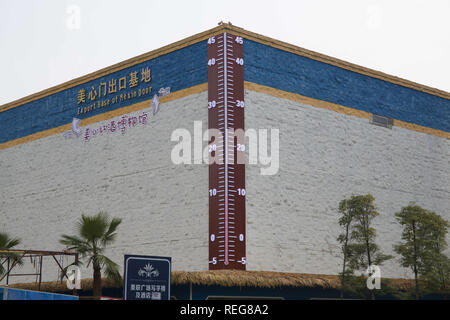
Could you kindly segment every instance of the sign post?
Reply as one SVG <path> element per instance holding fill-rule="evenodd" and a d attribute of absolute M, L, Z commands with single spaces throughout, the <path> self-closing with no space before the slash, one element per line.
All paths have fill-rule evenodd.
<path fill-rule="evenodd" d="M 144 256 L 140 255 L 124 255 L 124 300 L 170 300 L 170 287 L 171 265 L 171 257 Z"/>

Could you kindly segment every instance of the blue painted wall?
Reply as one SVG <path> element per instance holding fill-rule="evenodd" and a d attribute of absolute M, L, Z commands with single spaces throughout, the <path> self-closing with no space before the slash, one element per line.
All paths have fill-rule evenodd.
<path fill-rule="evenodd" d="M 26 290 L 9 288 L 6 292 L 6 288 L 0 288 L 0 300 L 78 300 L 78 296 L 69 295 L 45 292 Z"/>
<path fill-rule="evenodd" d="M 259 84 L 352 108 L 357 109 L 432 128 L 450 132 L 450 100 L 446 99 L 357 73 L 274 48 L 246 39 L 244 44 L 245 72 L 245 80 Z"/>
<path fill-rule="evenodd" d="M 259 84 L 365 111 L 432 128 L 450 132 L 450 100 L 407 88 L 290 53 L 245 39 L 244 49 L 245 65 L 245 80 Z M 0 113 L 0 143 L 19 138 L 38 132 L 70 123 L 74 117 L 82 119 L 149 99 L 162 87 L 171 87 L 172 92 L 207 82 L 207 41 L 201 42 L 80 85 Z M 127 76 L 127 89 L 118 92 L 119 96 L 152 85 L 152 93 L 128 100 L 121 101 L 85 114 L 77 114 L 78 107 L 88 106 L 93 103 L 78 104 L 78 92 L 83 88 L 86 92 L 86 98 L 93 85 L 98 94 L 100 83 Z M 139 83 L 137 87 L 130 89 L 128 84 L 130 72 L 138 71 Z M 149 84 L 141 81 L 141 70 L 150 67 L 152 80 Z M 115 94 L 111 94 L 101 99 L 111 98 Z"/>
<path fill-rule="evenodd" d="M 207 82 L 207 47 L 206 40 L 198 43 L 122 70 L 80 85 L 0 113 L 0 143 L 19 138 L 38 132 L 70 123 L 74 117 L 81 119 L 153 98 L 152 97 L 162 87 L 171 87 L 172 92 L 184 89 L 196 85 Z M 118 79 L 127 75 L 127 89 L 119 91 L 115 94 L 108 94 L 100 100 L 107 99 L 116 95 L 127 94 L 140 88 L 152 86 L 152 93 L 120 102 L 83 114 L 77 115 L 78 107 L 91 105 L 87 96 L 93 85 L 99 95 L 99 85 L 103 82 L 108 83 L 112 79 L 117 79 L 117 90 L 119 85 Z M 129 89 L 130 72 L 138 71 L 139 86 Z M 151 69 L 151 83 L 141 81 L 141 71 L 147 67 Z M 86 103 L 78 104 L 78 94 L 81 89 L 86 90 Z"/>

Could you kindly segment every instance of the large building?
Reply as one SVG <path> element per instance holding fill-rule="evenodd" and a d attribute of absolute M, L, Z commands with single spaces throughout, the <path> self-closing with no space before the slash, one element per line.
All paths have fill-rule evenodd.
<path fill-rule="evenodd" d="M 201 274 L 219 274 L 207 270 L 228 269 L 264 272 L 274 279 L 286 273 L 315 275 L 319 278 L 339 274 L 341 267 L 340 250 L 336 239 L 340 231 L 337 221 L 339 201 L 352 195 L 372 193 L 380 216 L 375 219 L 377 242 L 385 253 L 393 254 L 393 245 L 401 240 L 401 230 L 393 214 L 412 201 L 450 220 L 450 94 L 442 91 L 362 67 L 256 34 L 228 24 L 223 25 L 167 46 L 7 104 L 0 107 L 0 229 L 22 239 L 22 249 L 64 250 L 59 241 L 61 234 L 75 234 L 75 223 L 81 215 L 106 211 L 112 216 L 123 218 L 116 242 L 105 253 L 122 267 L 124 254 L 172 256 L 172 270 L 188 277 L 178 283 L 189 286 L 189 273 L 201 285 Z M 394 259 L 383 265 L 382 276 L 392 278 L 408 278 L 412 275 Z M 57 280 L 57 267 L 50 263 L 44 269 L 44 281 Z M 91 277 L 91 269 L 82 269 L 84 279 Z M 207 128 L 219 130 L 212 138 L 208 136 Z M 246 129 L 246 138 L 234 133 Z M 223 274 L 233 277 L 235 271 Z"/>

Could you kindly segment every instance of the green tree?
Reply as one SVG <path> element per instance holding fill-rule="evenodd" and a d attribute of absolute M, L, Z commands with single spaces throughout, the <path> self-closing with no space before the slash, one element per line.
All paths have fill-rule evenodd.
<path fill-rule="evenodd" d="M 76 227 L 78 236 L 61 235 L 60 243 L 66 246 L 68 250 L 73 250 L 79 253 L 82 259 L 88 259 L 87 268 L 92 262 L 93 270 L 93 296 L 101 296 L 102 288 L 102 284 L 101 272 L 103 269 L 105 276 L 120 284 L 122 280 L 120 275 L 118 265 L 103 254 L 105 250 L 116 238 L 116 230 L 123 219 L 117 218 L 110 219 L 106 212 L 100 212 L 94 216 L 82 215 L 81 219 L 77 222 Z"/>
<path fill-rule="evenodd" d="M 357 271 L 361 271 L 365 273 L 369 267 L 374 265 L 381 266 L 387 260 L 393 257 L 383 254 L 375 241 L 376 237 L 376 231 L 372 226 L 373 219 L 379 215 L 375 208 L 374 202 L 374 198 L 371 194 L 363 195 L 352 196 L 346 203 L 346 208 L 351 214 L 352 222 L 350 228 L 351 231 L 349 241 L 346 245 L 346 251 L 348 262 L 348 270 L 344 273 L 353 274 Z M 368 289 L 364 287 L 359 290 L 361 294 L 366 293 Z M 375 299 L 375 292 L 371 289 L 370 293 L 371 299 Z M 355 278 L 351 281 L 355 283 Z"/>
<path fill-rule="evenodd" d="M 414 274 L 415 282 L 415 298 L 418 299 L 425 293 L 437 293 L 446 296 L 449 294 L 450 275 L 450 260 L 444 253 L 448 246 L 446 240 L 446 236 L 448 231 L 449 223 L 440 216 L 434 212 L 429 211 L 414 204 L 411 204 L 395 214 L 399 223 L 403 226 L 402 237 L 402 242 L 394 246 L 394 250 L 400 255 L 400 261 L 402 266 L 406 268 L 410 268 Z"/>
<path fill-rule="evenodd" d="M 344 199 L 339 204 L 339 213 L 342 215 L 339 219 L 339 224 L 343 230 L 343 233 L 340 234 L 337 239 L 341 245 L 341 249 L 343 260 L 343 264 L 342 271 L 339 275 L 341 282 L 341 291 L 340 295 L 343 299 L 345 291 L 350 291 L 351 286 L 349 282 L 354 271 L 348 268 L 348 259 L 351 254 L 349 250 L 349 245 L 351 228 L 352 220 L 353 222 L 354 209 L 351 205 L 350 200 Z"/>
<path fill-rule="evenodd" d="M 5 269 L 4 265 L 7 259 L 9 258 L 12 263 L 20 265 L 23 264 L 22 260 L 18 254 L 17 253 L 5 252 L 0 252 L 0 280 L 2 279 L 1 277 L 5 274 L 7 270 Z M 0 232 L 0 250 L 11 250 L 22 242 L 19 238 L 12 238 L 6 233 Z"/>
<path fill-rule="evenodd" d="M 424 262 L 426 251 L 425 245 L 427 242 L 426 235 L 426 230 L 429 229 L 428 224 L 428 218 L 427 211 L 419 206 L 412 204 L 402 208 L 400 212 L 395 213 L 396 218 L 403 228 L 402 237 L 403 242 L 394 246 L 395 252 L 400 255 L 400 262 L 403 267 L 411 269 L 414 274 L 415 284 L 415 298 L 419 299 L 421 295 L 419 281 L 419 276 L 424 272 Z"/>
<path fill-rule="evenodd" d="M 424 256 L 423 274 L 422 277 L 426 286 L 425 290 L 429 293 L 435 293 L 444 295 L 445 299 L 450 293 L 450 260 L 444 253 L 448 246 L 446 239 L 449 226 L 449 222 L 436 213 L 431 211 L 426 211 L 425 216 L 426 216 L 425 237 L 424 245 L 425 249 Z"/>

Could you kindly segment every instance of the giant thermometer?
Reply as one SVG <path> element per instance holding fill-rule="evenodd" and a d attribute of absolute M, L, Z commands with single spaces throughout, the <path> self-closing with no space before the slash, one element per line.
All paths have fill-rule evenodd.
<path fill-rule="evenodd" d="M 209 269 L 238 269 L 245 270 L 246 264 L 246 255 L 245 244 L 246 240 L 245 227 L 245 161 L 245 140 L 242 139 L 243 135 L 238 139 L 236 133 L 244 130 L 244 81 L 243 38 L 227 33 L 223 33 L 208 39 L 208 126 L 210 130 L 210 137 L 208 148 L 210 159 L 220 159 L 209 164 Z M 213 137 L 211 133 L 214 129 L 221 134 Z"/>

